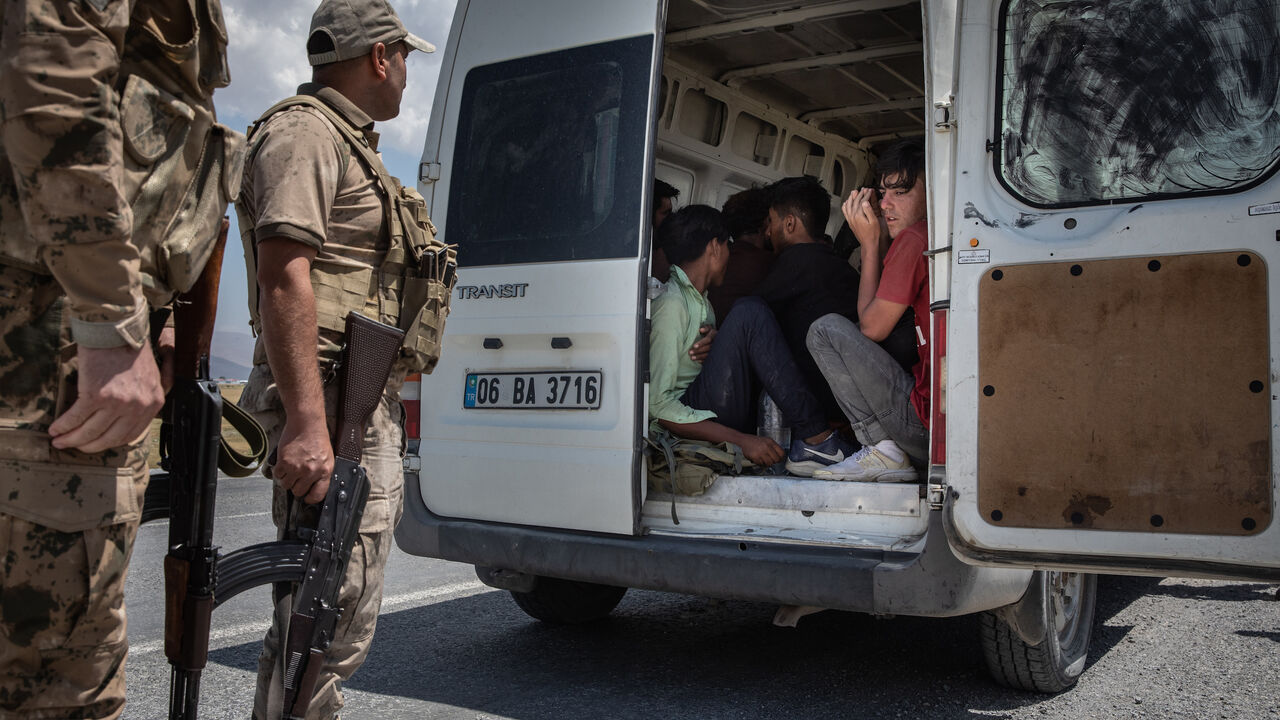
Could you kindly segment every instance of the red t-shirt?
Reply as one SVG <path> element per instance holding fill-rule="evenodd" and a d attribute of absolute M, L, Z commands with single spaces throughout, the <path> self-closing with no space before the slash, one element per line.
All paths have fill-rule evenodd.
<path fill-rule="evenodd" d="M 928 247 L 927 220 L 922 220 L 898 234 L 887 253 L 876 297 L 892 302 L 911 306 L 914 310 L 916 335 L 919 359 L 912 369 L 915 385 L 909 400 L 927 430 L 929 428 L 930 358 L 930 326 L 928 268 L 924 253 Z"/>

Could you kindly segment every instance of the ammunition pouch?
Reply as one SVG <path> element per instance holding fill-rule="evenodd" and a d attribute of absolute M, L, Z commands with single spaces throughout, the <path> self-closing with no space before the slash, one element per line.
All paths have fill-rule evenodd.
<path fill-rule="evenodd" d="M 428 216 L 425 200 L 415 189 L 399 186 L 398 181 L 394 215 L 400 222 L 404 236 L 403 246 L 410 248 L 410 257 L 405 264 L 404 282 L 400 303 L 399 328 L 406 333 L 401 352 L 401 362 L 412 372 L 431 373 L 440 357 L 444 329 L 456 276 L 456 247 L 446 245 L 437 239 L 434 225 Z"/>

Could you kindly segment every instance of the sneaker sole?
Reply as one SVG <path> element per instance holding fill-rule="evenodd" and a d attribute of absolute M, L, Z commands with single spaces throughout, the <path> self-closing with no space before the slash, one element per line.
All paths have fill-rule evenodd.
<path fill-rule="evenodd" d="M 789 474 L 804 477 L 813 477 L 816 471 L 828 467 L 828 465 L 817 461 L 791 461 L 789 459 L 786 463 L 786 469 Z"/>
<path fill-rule="evenodd" d="M 893 483 L 918 482 L 918 474 L 913 470 L 886 470 L 877 474 L 843 475 L 833 473 L 815 477 L 816 479 L 849 482 L 876 482 Z"/>

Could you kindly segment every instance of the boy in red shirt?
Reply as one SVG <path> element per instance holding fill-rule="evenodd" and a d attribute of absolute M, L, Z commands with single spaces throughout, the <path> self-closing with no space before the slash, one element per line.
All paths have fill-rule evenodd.
<path fill-rule="evenodd" d="M 925 151 L 921 140 L 909 140 L 892 145 L 879 160 L 879 205 L 893 240 L 886 255 L 879 217 L 874 206 L 876 191 L 868 187 L 851 194 L 841 208 L 861 246 L 862 268 L 858 298 L 859 324 L 832 313 L 816 320 L 809 329 L 806 343 L 864 448 L 842 462 L 814 472 L 814 479 L 904 482 L 917 480 L 916 468 L 926 464 L 928 445 L 930 339 L 928 269 L 924 253 L 928 248 L 927 211 L 924 170 Z M 877 342 L 888 336 L 909 306 L 914 310 L 919 359 L 909 375 Z"/>

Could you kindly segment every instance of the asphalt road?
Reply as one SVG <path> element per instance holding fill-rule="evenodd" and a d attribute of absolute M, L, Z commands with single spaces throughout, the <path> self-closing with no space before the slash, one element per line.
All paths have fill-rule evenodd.
<path fill-rule="evenodd" d="M 609 619 L 589 627 L 552 628 L 528 619 L 504 593 L 481 586 L 468 566 L 407 556 L 397 549 L 390 562 L 386 596 L 375 642 L 365 665 L 346 686 L 346 720 L 415 718 L 548 720 L 566 718 L 1021 718 L 1280 718 L 1280 606 L 1275 585 L 1177 579 L 1103 577 L 1099 584 L 1099 606 L 1088 670 L 1076 688 L 1055 697 L 1021 693 L 994 686 L 983 669 L 974 619 L 875 618 L 831 611 L 803 618 L 796 629 L 772 627 L 773 606 L 632 590 Z M 166 716 L 169 669 L 163 654 L 163 609 L 161 565 L 168 525 L 162 522 L 142 526 L 134 555 L 127 595 L 131 646 L 125 719 L 149 720 Z M 265 587 L 232 599 L 215 613 L 209 666 L 204 674 L 200 719 L 249 718 L 257 655 L 270 607 Z M 259 477 L 221 482 L 217 541 L 230 548 L 272 539 L 266 481 Z"/>

